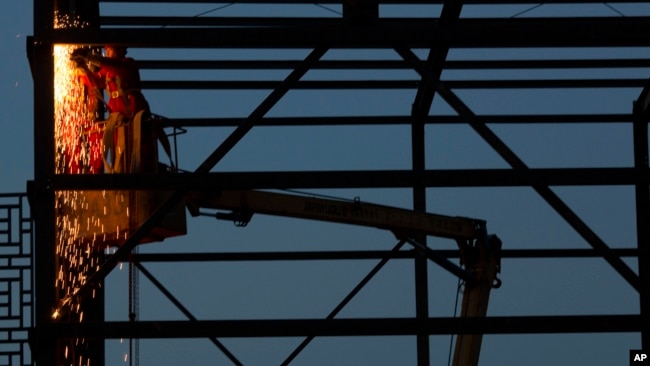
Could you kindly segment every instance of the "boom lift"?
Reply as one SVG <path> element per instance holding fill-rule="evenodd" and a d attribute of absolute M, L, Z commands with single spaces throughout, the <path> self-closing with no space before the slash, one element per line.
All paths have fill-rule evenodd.
<path fill-rule="evenodd" d="M 462 217 L 455 217 L 419 212 L 387 206 L 366 203 L 359 200 L 349 201 L 253 190 L 226 190 L 218 192 L 198 191 L 188 193 L 186 201 L 190 214 L 194 216 L 202 215 L 201 209 L 227 210 L 226 212 L 218 211 L 213 215 L 218 219 L 232 220 L 237 226 L 246 226 L 255 213 L 374 227 L 391 231 L 398 239 L 405 240 L 424 252 L 427 257 L 464 280 L 464 292 L 461 313 L 461 317 L 486 317 L 490 290 L 499 287 L 502 283 L 497 277 L 500 267 L 500 256 L 501 242 L 496 235 L 488 235 L 485 221 Z M 456 341 L 453 366 L 477 366 L 482 338 L 482 334 L 459 334 Z M 413 239 L 416 234 L 422 234 L 452 239 L 459 245 L 462 267 L 459 267 Z"/>

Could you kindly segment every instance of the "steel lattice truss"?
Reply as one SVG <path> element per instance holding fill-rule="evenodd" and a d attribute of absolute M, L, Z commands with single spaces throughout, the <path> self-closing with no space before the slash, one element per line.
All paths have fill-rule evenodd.
<path fill-rule="evenodd" d="M 46 157 L 35 162 L 34 201 L 38 248 L 47 248 L 54 235 L 53 191 L 87 189 L 163 189 L 175 191 L 162 207 L 116 251 L 76 294 L 84 298 L 127 259 L 141 238 L 192 189 L 407 189 L 413 199 L 400 204 L 427 211 L 427 192 L 448 188 L 529 187 L 576 232 L 582 244 L 553 249 L 505 247 L 504 258 L 603 258 L 623 283 L 639 293 L 640 311 L 636 314 L 570 314 L 538 316 L 493 316 L 483 319 L 462 319 L 428 314 L 427 262 L 413 251 L 359 250 L 334 250 L 228 253 L 155 253 L 155 249 L 132 257 L 142 274 L 190 321 L 109 321 L 97 323 L 56 323 L 44 314 L 57 305 L 48 273 L 53 273 L 44 250 L 36 251 L 36 289 L 36 336 L 51 340 L 59 337 L 140 338 L 209 338 L 233 364 L 239 364 L 238 355 L 221 342 L 222 337 L 287 337 L 409 335 L 416 339 L 418 365 L 430 364 L 429 337 L 436 334 L 472 333 L 503 334 L 631 332 L 641 334 L 643 347 L 650 350 L 650 303 L 646 291 L 650 242 L 648 183 L 648 83 L 650 36 L 650 3 L 636 2 L 553 1 L 542 6 L 518 1 L 378 1 L 320 2 L 240 1 L 230 4 L 204 0 L 199 2 L 102 0 L 98 28 L 85 30 L 51 29 L 51 2 L 35 0 L 35 32 L 29 52 L 35 78 L 35 124 L 45 127 L 51 119 L 51 44 L 123 44 L 138 54 L 146 97 L 184 105 L 170 116 L 161 110 L 167 129 L 201 134 L 209 130 L 227 131 L 226 137 L 207 149 L 181 135 L 177 144 L 184 173 L 159 176 L 135 175 L 55 175 L 51 158 L 53 131 L 47 127 L 35 129 L 36 156 Z M 415 269 L 414 317 L 400 317 L 237 320 L 219 318 L 201 321 L 147 268 L 150 263 L 330 260 L 409 260 Z M 373 163 L 371 169 L 332 163 L 322 168 L 278 163 L 271 169 L 229 165 L 229 158 L 255 131 L 276 129 L 287 136 L 304 134 L 305 129 L 385 128 L 397 126 L 408 129 L 410 138 L 402 153 L 411 158 L 408 165 Z M 594 127 L 604 125 L 625 128 L 633 135 L 633 164 L 614 166 L 537 166 L 526 161 L 493 127 L 517 125 Z M 550 187 L 634 187 L 636 244 L 611 246 Z M 467 127 L 502 163 L 486 166 L 432 168 L 425 158 L 430 147 L 425 131 L 437 126 Z M 336 94 L 379 96 L 404 104 L 385 114 L 385 106 L 355 110 L 362 102 L 338 109 Z M 536 104 L 522 105 L 518 96 L 531 94 L 539 104 L 563 106 L 541 109 Z M 226 95 L 241 97 L 245 111 L 229 108 Z M 212 11 L 195 17 L 198 4 L 212 4 Z M 622 95 L 627 104 L 597 102 Z M 182 155 L 193 148 L 202 152 L 196 160 Z M 56 354 L 56 350 L 40 343 L 40 354 Z M 170 5 L 188 10 L 162 16 Z M 459 257 L 454 249 L 439 251 L 447 258 Z M 575 97 L 575 103 L 560 103 Z"/>

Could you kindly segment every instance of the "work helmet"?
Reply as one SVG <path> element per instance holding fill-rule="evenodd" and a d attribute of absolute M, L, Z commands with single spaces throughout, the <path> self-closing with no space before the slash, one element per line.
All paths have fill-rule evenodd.
<path fill-rule="evenodd" d="M 112 49 L 117 53 L 121 53 L 122 55 L 126 55 L 127 53 L 127 47 L 123 45 L 115 44 L 108 44 L 103 47 L 106 49 Z"/>

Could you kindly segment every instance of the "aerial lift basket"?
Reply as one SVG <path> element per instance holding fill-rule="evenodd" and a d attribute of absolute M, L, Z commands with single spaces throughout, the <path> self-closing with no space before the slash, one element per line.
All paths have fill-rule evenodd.
<path fill-rule="evenodd" d="M 64 221 L 68 221 L 68 226 L 73 228 L 70 232 L 74 233 L 74 240 L 80 243 L 90 245 L 97 249 L 120 246 L 161 206 L 172 193 L 168 191 L 130 191 L 126 190 L 106 191 L 98 191 L 86 190 L 70 192 L 74 199 L 74 204 L 63 204 L 60 211 Z M 185 206 L 183 200 L 164 216 L 164 217 L 139 243 L 144 243 L 161 241 L 167 238 L 187 234 Z"/>

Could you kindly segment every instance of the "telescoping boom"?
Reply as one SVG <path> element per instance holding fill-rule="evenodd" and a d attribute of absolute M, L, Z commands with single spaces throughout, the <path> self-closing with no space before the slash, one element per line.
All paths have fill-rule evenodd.
<path fill-rule="evenodd" d="M 400 239 L 404 239 L 426 254 L 430 259 L 464 279 L 464 290 L 461 313 L 461 317 L 486 317 L 491 288 L 499 288 L 501 282 L 497 277 L 500 267 L 501 240 L 495 235 L 488 235 L 485 221 L 463 217 L 455 217 L 421 212 L 363 202 L 359 200 L 342 200 L 254 190 L 226 190 L 218 192 L 208 191 L 198 191 L 187 193 L 186 202 L 191 215 L 199 215 L 201 209 L 226 210 L 214 214 L 215 218 L 233 220 L 237 226 L 246 226 L 255 213 L 373 227 L 388 230 Z M 453 366 L 477 366 L 482 340 L 482 334 L 459 334 L 456 340 Z M 456 241 L 460 250 L 462 268 L 450 262 L 428 247 L 418 243 L 413 238 L 421 234 L 452 239 Z"/>

